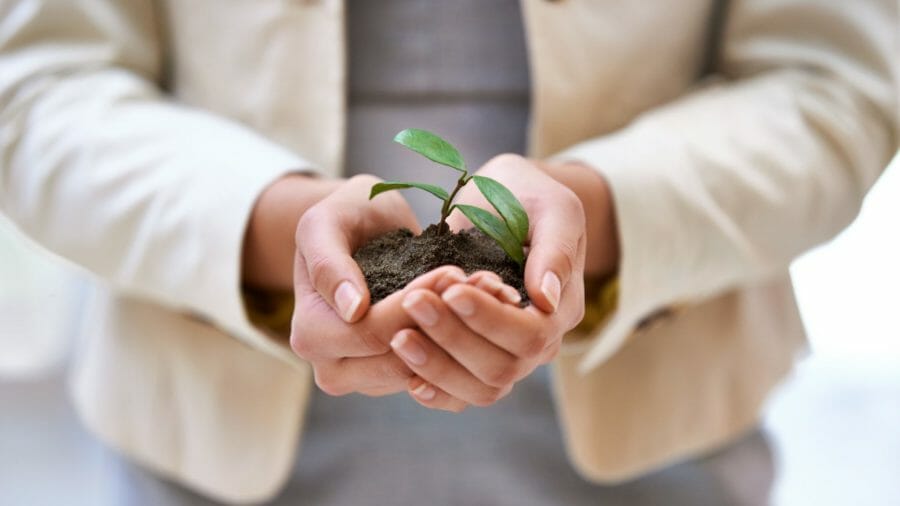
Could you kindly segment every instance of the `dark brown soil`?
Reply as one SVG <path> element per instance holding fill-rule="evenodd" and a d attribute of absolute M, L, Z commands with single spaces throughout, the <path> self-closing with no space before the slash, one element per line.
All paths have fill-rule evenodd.
<path fill-rule="evenodd" d="M 517 289 L 525 305 L 528 300 L 520 267 L 506 255 L 496 242 L 480 231 L 474 228 L 455 233 L 439 234 L 437 225 L 431 225 L 418 237 L 407 229 L 397 230 L 378 237 L 363 245 L 354 255 L 364 274 L 374 303 L 403 288 L 411 281 L 422 274 L 444 265 L 457 265 L 468 274 L 482 270 L 488 270 L 497 273 L 505 283 Z"/>

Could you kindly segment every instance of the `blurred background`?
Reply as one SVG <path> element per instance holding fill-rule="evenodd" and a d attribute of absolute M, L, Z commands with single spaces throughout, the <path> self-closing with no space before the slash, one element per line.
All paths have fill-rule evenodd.
<path fill-rule="evenodd" d="M 895 161 L 868 196 L 858 220 L 838 237 L 798 259 L 791 268 L 802 314 L 809 332 L 812 354 L 800 362 L 792 376 L 772 398 L 766 411 L 764 432 L 775 454 L 776 476 L 771 502 L 780 505 L 900 505 L 900 397 L 900 264 L 900 162 Z M 71 504 L 101 503 L 99 495 L 115 493 L 109 482 L 120 469 L 105 469 L 108 451 L 83 431 L 68 402 L 65 389 L 66 366 L 82 314 L 81 305 L 87 291 L 83 274 L 51 258 L 18 235 L 10 224 L 0 218 L 0 504 L 28 504 L 35 491 L 51 488 L 54 496 Z"/>

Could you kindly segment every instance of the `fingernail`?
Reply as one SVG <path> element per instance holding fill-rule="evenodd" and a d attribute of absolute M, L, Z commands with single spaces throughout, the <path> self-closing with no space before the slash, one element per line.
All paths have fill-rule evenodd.
<path fill-rule="evenodd" d="M 435 287 L 435 292 L 441 292 L 454 284 L 459 283 L 464 283 L 466 279 L 465 275 L 459 271 L 455 270 L 449 270 L 440 280 Z"/>
<path fill-rule="evenodd" d="M 362 296 L 352 283 L 348 281 L 343 281 L 335 291 L 334 298 L 339 314 L 347 322 L 351 321 L 354 314 L 362 301 Z"/>
<path fill-rule="evenodd" d="M 421 325 L 428 326 L 432 326 L 437 323 L 439 316 L 435 308 L 424 298 L 424 294 L 420 292 L 415 292 L 405 297 L 401 306 Z"/>
<path fill-rule="evenodd" d="M 486 289 L 494 292 L 498 291 L 502 291 L 504 286 L 501 280 L 498 279 L 491 276 L 485 275 L 481 279 L 477 285 L 480 288 Z"/>
<path fill-rule="evenodd" d="M 427 358 L 425 351 L 421 346 L 410 339 L 407 331 L 400 331 L 391 340 L 390 345 L 395 352 L 408 362 L 414 365 L 424 365 Z"/>
<path fill-rule="evenodd" d="M 541 291 L 551 304 L 553 311 L 557 309 L 560 297 L 561 285 L 559 278 L 555 273 L 548 271 L 543 277 L 541 285 Z"/>
<path fill-rule="evenodd" d="M 492 276 L 484 275 L 476 286 L 494 293 L 499 293 L 499 297 L 509 303 L 516 304 L 521 303 L 521 296 L 517 290 L 510 286 L 503 283 L 503 281 Z"/>
<path fill-rule="evenodd" d="M 463 293 L 462 289 L 456 289 L 452 287 L 443 294 L 443 300 L 458 314 L 465 316 L 472 316 L 475 311 L 475 306 L 472 300 Z"/>
<path fill-rule="evenodd" d="M 506 301 L 513 304 L 519 304 L 521 301 L 521 296 L 518 291 L 512 287 L 508 286 L 504 286 L 501 293 Z"/>
<path fill-rule="evenodd" d="M 426 401 L 430 400 L 434 398 L 437 392 L 426 382 L 424 382 L 416 388 L 412 390 L 413 395 L 421 399 Z"/>

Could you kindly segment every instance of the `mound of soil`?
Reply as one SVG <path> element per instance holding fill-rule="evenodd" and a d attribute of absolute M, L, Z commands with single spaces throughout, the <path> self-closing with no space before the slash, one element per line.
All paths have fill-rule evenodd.
<path fill-rule="evenodd" d="M 374 303 L 403 288 L 411 281 L 422 274 L 444 265 L 457 265 L 467 274 L 482 270 L 492 271 L 499 275 L 505 283 L 517 289 L 522 297 L 522 305 L 527 304 L 528 298 L 524 286 L 523 274 L 519 266 L 509 258 L 494 240 L 475 228 L 453 233 L 439 234 L 437 225 L 431 225 L 420 235 L 416 236 L 408 229 L 397 230 L 378 237 L 363 245 L 353 256 L 363 271 Z"/>

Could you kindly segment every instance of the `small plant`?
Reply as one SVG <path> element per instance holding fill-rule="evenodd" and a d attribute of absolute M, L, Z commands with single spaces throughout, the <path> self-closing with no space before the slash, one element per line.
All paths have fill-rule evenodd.
<path fill-rule="evenodd" d="M 432 194 L 443 202 L 438 230 L 440 234 L 449 233 L 449 228 L 446 221 L 453 210 L 458 208 L 477 228 L 497 242 L 506 254 L 520 266 L 524 265 L 524 244 L 527 238 L 529 227 L 528 217 L 523 207 L 510 190 L 494 179 L 477 175 L 469 175 L 464 160 L 456 148 L 436 134 L 420 129 L 406 129 L 396 135 L 394 141 L 416 152 L 437 163 L 453 168 L 461 173 L 455 188 L 449 193 L 442 187 L 425 183 L 411 182 L 384 182 L 375 184 L 372 188 L 369 200 L 386 191 L 413 188 L 417 188 Z M 479 207 L 462 204 L 453 204 L 456 195 L 473 178 L 479 190 L 498 213 L 499 217 Z"/>

